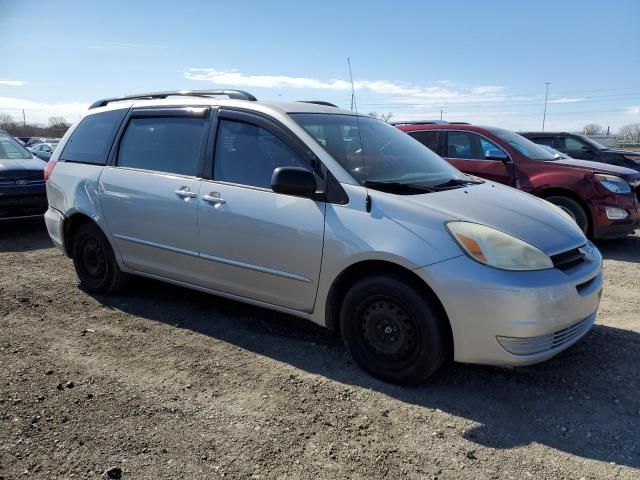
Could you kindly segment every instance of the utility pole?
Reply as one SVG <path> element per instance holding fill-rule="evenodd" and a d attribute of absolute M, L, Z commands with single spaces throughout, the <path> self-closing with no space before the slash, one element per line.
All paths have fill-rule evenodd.
<path fill-rule="evenodd" d="M 444 108 L 445 107 L 441 107 L 440 112 L 440 119 L 442 122 L 443 118 L 443 113 L 445 113 Z"/>
<path fill-rule="evenodd" d="M 23 117 L 23 136 L 26 136 L 26 118 L 24 109 L 22 109 Z"/>
<path fill-rule="evenodd" d="M 550 83 L 546 81 L 545 86 L 546 84 L 546 89 L 545 100 L 543 117 L 542 124 L 542 131 L 544 132 L 546 116 L 547 107 L 548 97 L 549 87 Z"/>

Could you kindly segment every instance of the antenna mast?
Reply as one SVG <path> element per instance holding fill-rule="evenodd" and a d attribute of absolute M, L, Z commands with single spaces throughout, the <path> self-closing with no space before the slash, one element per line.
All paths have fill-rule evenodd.
<path fill-rule="evenodd" d="M 351 65 L 350 61 L 350 57 L 347 58 L 348 63 L 348 67 L 350 76 L 350 80 L 352 88 L 351 103 L 351 111 L 355 110 L 357 114 L 357 105 L 356 101 L 354 84 L 353 79 Z"/>

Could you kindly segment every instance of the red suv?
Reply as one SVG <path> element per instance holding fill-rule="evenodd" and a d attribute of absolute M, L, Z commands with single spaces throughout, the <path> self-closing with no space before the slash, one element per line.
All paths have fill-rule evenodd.
<path fill-rule="evenodd" d="M 482 127 L 463 123 L 431 122 L 394 122 L 393 124 L 444 158 L 461 171 L 511 186 L 543 198 L 558 206 L 575 219 L 576 223 L 593 239 L 615 238 L 625 236 L 640 226 L 640 173 L 631 169 L 606 164 L 560 157 L 552 152 L 511 131 L 492 127 Z"/>

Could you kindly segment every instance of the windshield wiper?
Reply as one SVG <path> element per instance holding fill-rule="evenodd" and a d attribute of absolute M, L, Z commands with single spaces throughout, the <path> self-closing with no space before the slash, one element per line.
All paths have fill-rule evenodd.
<path fill-rule="evenodd" d="M 428 193 L 436 191 L 434 188 L 415 184 L 387 181 L 364 181 L 363 186 L 391 193 L 405 194 L 420 193 Z"/>
<path fill-rule="evenodd" d="M 431 188 L 435 190 L 442 190 L 449 189 L 471 185 L 480 184 L 485 182 L 481 181 L 466 179 L 460 179 L 454 178 L 444 182 L 436 185 Z"/>

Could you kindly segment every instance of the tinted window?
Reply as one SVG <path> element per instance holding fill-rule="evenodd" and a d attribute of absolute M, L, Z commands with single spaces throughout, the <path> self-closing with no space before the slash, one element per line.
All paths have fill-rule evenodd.
<path fill-rule="evenodd" d="M 0 159 L 28 159 L 33 158 L 32 154 L 22 145 L 17 141 L 9 135 L 2 132 L 0 135 Z"/>
<path fill-rule="evenodd" d="M 485 138 L 478 135 L 479 140 L 480 144 L 480 148 L 482 153 L 482 158 L 486 158 L 493 155 L 489 152 L 493 152 L 497 151 L 505 154 L 507 153 L 495 143 Z"/>
<path fill-rule="evenodd" d="M 489 128 L 488 131 L 498 137 L 527 158 L 539 160 L 554 160 L 556 156 L 541 146 L 516 133 L 510 131 L 497 128 Z"/>
<path fill-rule="evenodd" d="M 73 132 L 62 153 L 60 159 L 67 161 L 74 161 L 86 163 L 101 164 L 106 164 L 109 151 L 116 132 L 128 110 L 125 109 L 99 113 L 90 115 L 84 118 Z"/>
<path fill-rule="evenodd" d="M 581 150 L 585 145 L 576 139 L 569 137 L 560 137 L 560 148 L 564 150 L 571 151 Z"/>
<path fill-rule="evenodd" d="M 266 188 L 271 188 L 271 180 L 274 169 L 283 166 L 310 168 L 302 159 L 281 140 L 268 131 L 260 127 L 246 123 L 227 120 L 221 120 L 219 124 L 214 163 L 214 179 L 234 183 Z"/>
<path fill-rule="evenodd" d="M 532 142 L 533 141 L 538 144 L 546 145 L 552 147 L 553 147 L 553 145 L 554 137 L 550 136 L 546 137 L 538 137 L 532 138 Z"/>
<path fill-rule="evenodd" d="M 469 132 L 448 132 L 447 137 L 447 158 L 468 159 L 480 159 L 485 157 L 481 154 L 478 136 Z"/>
<path fill-rule="evenodd" d="M 123 167 L 127 167 L 193 176 L 197 175 L 201 149 L 206 137 L 206 118 L 173 118 L 135 118 L 131 119 L 121 140 L 117 165 Z"/>
<path fill-rule="evenodd" d="M 408 134 L 433 151 L 437 153 L 438 145 L 438 131 L 420 131 L 418 132 L 408 132 Z"/>

